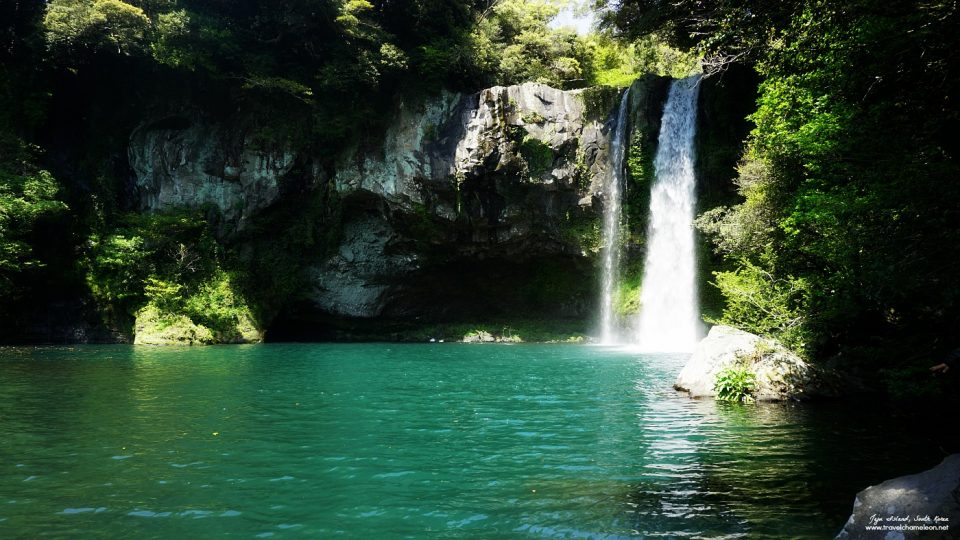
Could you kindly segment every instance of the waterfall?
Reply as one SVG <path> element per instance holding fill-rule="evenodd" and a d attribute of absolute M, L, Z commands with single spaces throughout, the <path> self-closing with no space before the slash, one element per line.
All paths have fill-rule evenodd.
<path fill-rule="evenodd" d="M 700 326 L 696 274 L 696 260 L 693 222 L 695 202 L 694 151 L 693 145 L 696 123 L 699 75 L 672 82 L 663 115 L 657 151 L 654 163 L 656 176 L 651 191 L 646 254 L 641 296 L 641 308 L 637 340 L 642 350 L 654 352 L 691 352 L 697 342 Z"/>
<path fill-rule="evenodd" d="M 601 305 L 601 344 L 611 344 L 619 342 L 616 318 L 613 307 L 613 303 L 619 278 L 619 268 L 622 244 L 620 236 L 622 219 L 621 187 L 623 183 L 624 158 L 628 135 L 628 120 L 629 86 L 622 95 L 611 141 L 611 172 L 608 176 L 604 191 L 603 212 L 603 263 Z"/>

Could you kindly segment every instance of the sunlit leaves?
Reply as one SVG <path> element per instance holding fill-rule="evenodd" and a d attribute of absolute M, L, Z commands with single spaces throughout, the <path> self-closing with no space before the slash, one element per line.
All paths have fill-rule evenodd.
<path fill-rule="evenodd" d="M 373 10 L 373 4 L 366 0 L 347 0 L 341 5 L 339 15 L 335 18 L 338 24 L 347 35 L 354 37 L 362 36 L 364 24 L 369 25 L 361 19 Z"/>
<path fill-rule="evenodd" d="M 30 234 L 36 222 L 45 217 L 51 216 L 66 210 L 66 205 L 58 199 L 59 185 L 51 173 L 34 165 L 36 150 L 24 144 L 18 139 L 7 136 L 0 136 L 0 299 L 15 292 L 17 281 L 22 272 L 37 267 L 40 263 L 34 258 Z"/>
<path fill-rule="evenodd" d="M 778 337 L 785 345 L 799 352 L 804 352 L 810 339 L 809 316 L 811 285 L 807 279 L 788 275 L 780 277 L 747 260 L 742 260 L 736 270 L 715 273 L 715 284 L 727 300 L 722 317 L 723 322 L 761 335 Z"/>
<path fill-rule="evenodd" d="M 541 82 L 558 86 L 583 80 L 584 76 L 584 64 L 589 62 L 587 49 L 575 33 L 565 28 L 555 29 L 549 27 L 549 23 L 566 3 L 555 0 L 504 0 L 495 4 L 489 14 L 476 26 L 472 40 L 474 58 L 477 66 L 494 74 L 494 80 L 499 84 L 513 84 L 529 81 Z"/>
<path fill-rule="evenodd" d="M 129 52 L 133 48 L 141 46 L 146 33 L 151 24 L 150 20 L 141 8 L 119 0 L 51 0 L 47 5 L 47 9 L 43 22 L 50 47 L 66 50 L 109 48 L 119 53 Z"/>

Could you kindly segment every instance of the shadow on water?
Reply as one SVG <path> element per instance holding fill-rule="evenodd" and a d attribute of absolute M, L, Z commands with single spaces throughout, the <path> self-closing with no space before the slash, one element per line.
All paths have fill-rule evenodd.
<path fill-rule="evenodd" d="M 960 449 L 960 435 L 945 428 L 936 409 L 851 399 L 814 403 L 780 403 L 736 404 L 664 396 L 646 410 L 638 451 L 650 473 L 630 487 L 623 496 L 625 514 L 632 517 L 634 530 L 643 534 L 685 533 L 695 530 L 752 538 L 826 538 L 837 534 L 849 515 L 856 492 L 896 476 L 915 473 L 938 464 L 949 451 Z"/>

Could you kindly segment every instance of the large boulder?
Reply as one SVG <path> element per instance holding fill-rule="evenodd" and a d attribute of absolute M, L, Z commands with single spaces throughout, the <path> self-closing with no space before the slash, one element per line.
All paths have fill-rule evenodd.
<path fill-rule="evenodd" d="M 931 539 L 960 539 L 960 454 L 952 454 L 935 467 L 917 474 L 898 477 L 867 488 L 857 494 L 849 520 L 836 538 L 840 540 L 902 540 L 918 538 Z"/>
<path fill-rule="evenodd" d="M 714 387 L 718 373 L 728 368 L 748 369 L 755 377 L 754 400 L 766 401 L 796 400 L 833 393 L 823 371 L 812 366 L 777 342 L 727 326 L 718 325 L 713 327 L 706 338 L 699 343 L 690 359 L 681 371 L 674 385 L 675 390 L 689 392 L 690 398 L 715 397 Z"/>

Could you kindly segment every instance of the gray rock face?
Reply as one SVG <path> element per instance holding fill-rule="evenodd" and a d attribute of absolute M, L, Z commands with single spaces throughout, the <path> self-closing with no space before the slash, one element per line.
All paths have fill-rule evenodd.
<path fill-rule="evenodd" d="M 512 311 L 519 305 L 548 304 L 545 290 L 568 289 L 571 282 L 582 286 L 550 305 L 556 315 L 578 317 L 585 314 L 591 260 L 599 248 L 598 222 L 609 165 L 611 117 L 620 91 L 610 88 L 565 91 L 534 83 L 520 85 L 489 88 L 470 95 L 445 92 L 422 103 L 404 103 L 393 113 L 386 131 L 331 158 L 301 155 L 284 148 L 260 148 L 244 132 L 191 113 L 146 121 L 132 132 L 127 157 L 134 173 L 133 188 L 139 208 L 147 212 L 214 205 L 221 213 L 220 235 L 239 231 L 264 209 L 284 201 L 287 193 L 304 193 L 311 186 L 322 186 L 335 221 L 325 221 L 326 226 L 339 228 L 338 246 L 323 245 L 325 257 L 308 268 L 309 285 L 305 297 L 318 313 L 353 318 L 416 317 L 425 310 L 449 305 L 449 311 L 485 313 Z M 575 276 L 561 286 L 558 276 L 537 275 L 537 270 L 556 263 Z M 650 77 L 642 88 L 666 87 L 667 80 Z M 638 102 L 656 100 L 643 91 L 631 93 Z M 497 281 L 483 293 L 462 294 Z M 336 172 L 328 184 L 321 165 Z M 530 303 L 515 294 L 525 287 Z M 455 283 L 466 272 L 473 282 Z M 437 295 L 436 299 L 422 300 L 423 294 Z M 642 109 L 653 115 L 656 104 Z M 518 296 L 501 303 L 506 295 Z"/>
<path fill-rule="evenodd" d="M 385 301 L 384 297 L 393 282 L 392 276 L 405 273 L 416 267 L 417 261 L 415 253 L 388 253 L 388 246 L 398 237 L 390 227 L 389 223 L 372 215 L 361 215 L 344 225 L 340 247 L 337 253 L 313 270 L 312 279 L 314 288 L 310 295 L 311 300 L 322 306 L 330 314 L 351 317 L 370 317 L 380 315 Z"/>
<path fill-rule="evenodd" d="M 837 540 L 902 540 L 918 538 L 931 539 L 960 539 L 960 454 L 954 454 L 944 459 L 939 465 L 921 473 L 894 478 L 859 492 L 855 499 L 851 516 L 838 536 Z"/>
<path fill-rule="evenodd" d="M 383 196 L 394 202 L 430 203 L 437 198 L 429 192 L 455 190 L 470 178 L 498 172 L 513 172 L 517 183 L 540 184 L 587 194 L 586 186 L 575 186 L 578 161 L 588 170 L 591 180 L 606 173 L 608 137 L 601 120 L 587 120 L 582 90 L 562 91 L 542 84 L 528 83 L 520 85 L 488 88 L 475 95 L 443 93 L 440 97 L 416 107 L 402 106 L 386 134 L 382 146 L 371 152 L 358 147 L 340 156 L 334 184 L 341 193 L 364 190 Z M 452 219 L 456 217 L 457 208 L 441 205 L 436 210 L 437 215 Z M 539 151 L 536 166 L 532 168 L 524 152 Z"/>
<path fill-rule="evenodd" d="M 708 336 L 699 343 L 690 359 L 681 371 L 674 385 L 678 391 L 687 391 L 692 398 L 715 397 L 714 387 L 717 375 L 726 368 L 738 366 L 747 367 L 755 376 L 757 382 L 753 398 L 762 401 L 790 400 L 832 394 L 824 381 L 826 376 L 774 341 L 730 327 L 718 325 L 711 328 Z"/>
<path fill-rule="evenodd" d="M 211 204 L 220 209 L 226 222 L 238 228 L 250 217 L 277 200 L 280 194 L 279 181 L 293 168 L 296 158 L 293 152 L 281 150 L 271 151 L 257 149 L 242 135 L 237 135 L 222 126 L 208 123 L 197 117 L 172 117 L 142 124 L 132 133 L 127 157 L 135 175 L 134 184 L 141 210 L 152 211 L 179 208 L 196 208 Z"/>
<path fill-rule="evenodd" d="M 600 214 L 593 201 L 602 200 L 602 187 L 609 170 L 609 111 L 588 113 L 589 90 L 565 91 L 529 82 L 521 85 L 489 88 L 472 95 L 445 93 L 420 105 L 402 105 L 384 135 L 372 148 L 357 146 L 339 156 L 333 183 L 342 200 L 378 198 L 383 207 L 377 216 L 365 215 L 357 226 L 345 226 L 339 252 L 312 269 L 313 290 L 308 297 L 322 312 L 368 318 L 382 315 L 387 300 L 403 298 L 404 275 L 422 273 L 423 250 L 441 251 L 445 261 L 509 259 L 513 261 L 549 254 L 589 258 L 596 247 L 586 246 L 570 233 L 570 223 L 596 220 Z M 421 275 L 406 282 L 431 279 Z M 605 91 L 615 100 L 616 90 Z"/>

